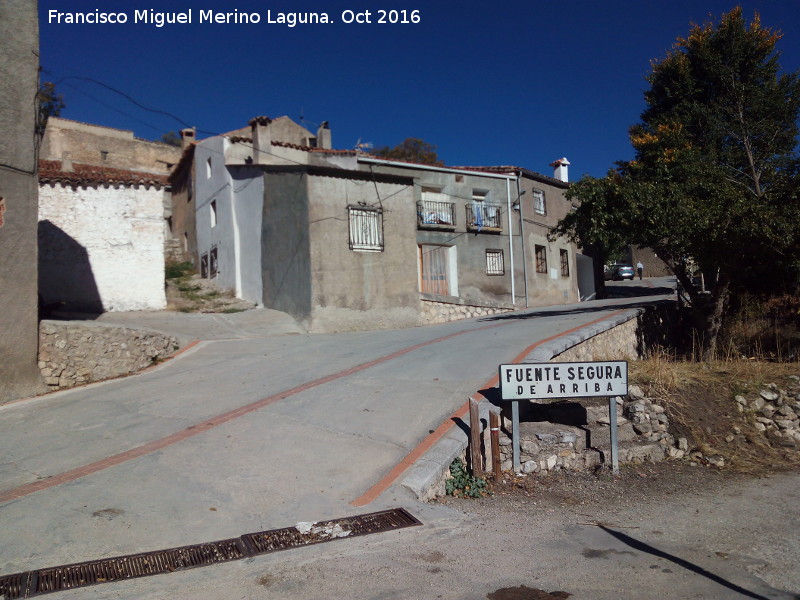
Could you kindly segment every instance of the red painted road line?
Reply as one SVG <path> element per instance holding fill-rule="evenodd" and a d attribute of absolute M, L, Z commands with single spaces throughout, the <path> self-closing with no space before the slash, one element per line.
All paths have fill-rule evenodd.
<path fill-rule="evenodd" d="M 420 458 L 455 425 L 455 420 L 464 417 L 469 411 L 469 401 L 467 401 L 432 433 L 425 438 L 385 476 L 376 484 L 365 492 L 362 496 L 352 501 L 350 505 L 356 507 L 362 507 L 372 502 L 387 489 L 412 465 Z M 580 329 L 622 313 L 626 309 L 623 309 L 539 341 L 529 346 L 513 359 L 511 363 L 517 363 L 524 359 L 532 350 L 545 343 L 576 331 Z M 499 383 L 499 373 L 483 384 L 482 389 L 494 387 Z M 477 392 L 471 396 L 477 400 L 481 400 L 481 395 Z"/>
<path fill-rule="evenodd" d="M 210 430 L 221 425 L 274 403 L 316 387 L 359 372 L 424 347 L 465 334 L 506 325 L 501 322 L 465 331 L 457 332 L 414 345 L 376 359 L 306 383 L 221 414 L 177 432 L 134 448 L 38 481 L 16 487 L 0 494 L 0 503 L 20 498 L 36 492 L 69 482 L 140 457 Z"/>

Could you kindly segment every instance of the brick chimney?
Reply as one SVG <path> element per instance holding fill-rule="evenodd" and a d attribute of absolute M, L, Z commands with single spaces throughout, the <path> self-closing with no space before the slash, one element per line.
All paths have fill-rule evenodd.
<path fill-rule="evenodd" d="M 554 168 L 554 178 L 564 182 L 568 182 L 568 167 L 570 164 L 566 157 L 564 157 L 557 160 L 549 165 Z"/>
<path fill-rule="evenodd" d="M 325 149 L 332 149 L 332 140 L 330 127 L 328 121 L 324 121 L 320 126 L 317 131 L 317 147 Z"/>
<path fill-rule="evenodd" d="M 260 116 L 252 119 L 249 123 L 252 131 L 253 147 L 253 164 L 266 164 L 268 156 L 272 153 L 271 134 L 269 126 L 273 119 L 264 116 Z"/>
<path fill-rule="evenodd" d="M 183 151 L 194 142 L 196 138 L 196 128 L 183 128 L 180 132 L 182 142 L 181 147 Z"/>

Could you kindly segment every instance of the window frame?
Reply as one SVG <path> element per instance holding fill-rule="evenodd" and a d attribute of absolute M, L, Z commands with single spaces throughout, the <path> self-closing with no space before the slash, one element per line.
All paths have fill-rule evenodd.
<path fill-rule="evenodd" d="M 216 198 L 210 202 L 209 208 L 210 206 L 210 228 L 212 229 L 216 227 L 218 223 L 218 211 L 217 207 Z"/>
<path fill-rule="evenodd" d="M 532 191 L 533 207 L 534 213 L 540 215 L 547 215 L 546 202 L 546 196 L 544 191 L 535 187 Z"/>
<path fill-rule="evenodd" d="M 535 252 L 534 253 L 536 265 L 536 273 L 547 274 L 547 250 L 546 246 L 535 244 L 534 247 Z"/>
<path fill-rule="evenodd" d="M 486 276 L 505 276 L 504 259 L 504 254 L 503 249 L 486 249 L 485 253 L 486 259 Z"/>
<path fill-rule="evenodd" d="M 362 206 L 347 206 L 348 216 L 349 247 L 351 251 L 360 252 L 384 252 L 383 208 Z M 373 230 L 367 233 L 364 228 L 365 224 Z M 375 238 L 374 243 L 369 240 L 370 236 Z M 360 236 L 357 228 L 361 227 Z M 374 224 L 368 221 L 374 220 Z"/>
<path fill-rule="evenodd" d="M 564 277 L 569 277 L 570 273 L 569 264 L 569 253 L 567 249 L 560 249 L 561 274 Z"/>

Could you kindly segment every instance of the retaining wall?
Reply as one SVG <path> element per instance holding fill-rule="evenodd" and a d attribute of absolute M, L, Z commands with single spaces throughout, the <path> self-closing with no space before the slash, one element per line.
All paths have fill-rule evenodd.
<path fill-rule="evenodd" d="M 675 302 L 662 302 L 647 307 L 623 310 L 615 315 L 539 346 L 526 357 L 523 362 L 545 362 L 556 360 L 565 362 L 620 359 L 635 360 L 647 357 L 656 346 L 670 346 L 677 316 Z M 604 452 L 588 447 L 578 438 L 585 433 L 579 429 L 546 423 L 553 431 L 542 432 L 531 431 L 525 447 L 532 451 L 528 470 L 544 473 L 550 470 L 566 468 L 588 468 L 604 462 Z M 442 495 L 450 464 L 457 457 L 464 457 L 468 443 L 467 433 L 459 427 L 453 427 L 445 437 L 412 466 L 402 483 L 424 501 Z M 622 454 L 622 461 L 651 459 L 659 453 L 650 451 L 656 440 L 641 440 L 648 444 L 647 453 L 633 451 Z M 485 399 L 480 402 L 482 424 L 488 423 L 488 410 L 492 405 Z M 619 417 L 623 419 L 623 406 L 619 405 Z M 490 448 L 489 440 L 485 439 L 484 448 Z M 511 427 L 505 419 L 507 435 Z M 670 439 L 659 446 L 667 448 Z M 511 443 L 506 434 L 506 444 Z M 539 456 L 546 451 L 548 456 Z M 504 456 L 507 468 L 508 457 Z"/>
<path fill-rule="evenodd" d="M 421 301 L 422 308 L 420 318 L 420 324 L 425 325 L 442 323 L 476 317 L 482 317 L 512 312 L 514 308 L 500 307 L 480 306 L 462 303 L 457 301 L 451 302 L 445 302 L 423 299 Z"/>
<path fill-rule="evenodd" d="M 51 391 L 130 374 L 148 367 L 173 354 L 179 347 L 178 339 L 155 331 L 118 327 L 82 321 L 78 322 L 41 321 L 39 331 L 39 368 L 46 383 Z"/>

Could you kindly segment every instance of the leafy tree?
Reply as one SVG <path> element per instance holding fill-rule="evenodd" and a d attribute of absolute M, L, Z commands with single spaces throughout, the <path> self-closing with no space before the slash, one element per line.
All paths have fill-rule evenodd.
<path fill-rule="evenodd" d="M 168 145 L 178 147 L 182 147 L 182 139 L 179 133 L 175 132 L 174 130 L 171 130 L 166 133 L 162 135 L 159 141 Z"/>
<path fill-rule="evenodd" d="M 437 152 L 437 147 L 426 142 L 418 138 L 407 138 L 402 142 L 393 148 L 383 147 L 378 149 L 373 153 L 378 157 L 395 160 L 442 166 L 443 162 L 438 159 Z"/>
<path fill-rule="evenodd" d="M 705 360 L 712 358 L 731 294 L 739 293 L 759 266 L 762 277 L 777 279 L 800 259 L 798 179 L 798 160 L 795 150 L 800 110 L 800 83 L 797 73 L 780 73 L 776 44 L 781 34 L 763 27 L 757 14 L 748 25 L 739 7 L 722 16 L 719 22 L 693 27 L 686 38 L 679 38 L 665 58 L 653 64 L 640 123 L 631 128 L 630 137 L 636 160 L 620 164 L 603 179 L 584 178 L 570 190 L 569 196 L 581 203 L 578 209 L 560 222 L 553 235 L 565 234 L 582 243 L 610 244 L 621 238 L 630 244 L 651 247 L 676 275 L 698 315 Z M 704 294 L 695 283 L 691 265 L 696 263 L 705 275 L 711 294 Z"/>
<path fill-rule="evenodd" d="M 42 82 L 39 87 L 36 98 L 37 102 L 37 133 L 40 138 L 43 137 L 44 133 L 49 117 L 53 116 L 58 117 L 65 106 L 62 94 L 57 93 L 54 83 L 48 82 Z"/>

